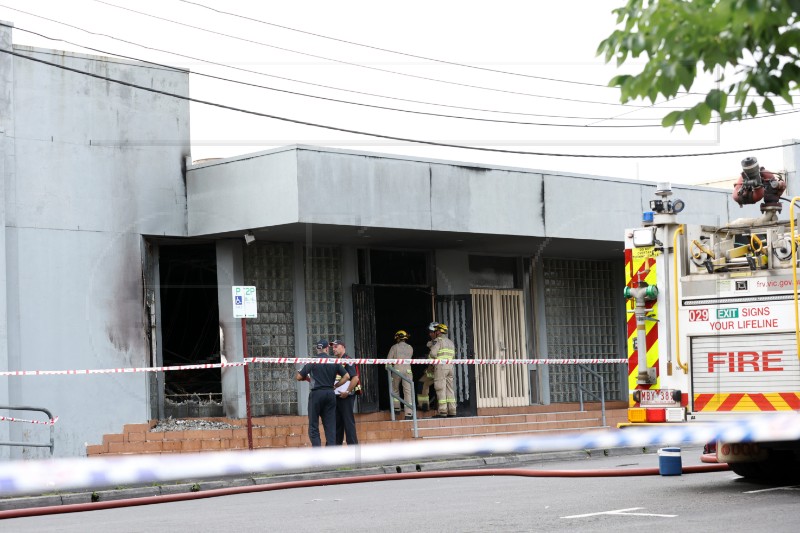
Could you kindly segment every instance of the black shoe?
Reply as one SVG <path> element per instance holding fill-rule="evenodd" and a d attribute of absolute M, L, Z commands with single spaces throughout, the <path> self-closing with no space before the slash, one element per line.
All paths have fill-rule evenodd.
<path fill-rule="evenodd" d="M 447 415 L 437 414 L 438 415 L 435 415 L 431 418 L 447 418 Z"/>
<path fill-rule="evenodd" d="M 405 416 L 405 418 L 409 419 L 413 418 L 413 414 L 411 413 L 406 413 Z"/>
<path fill-rule="evenodd" d="M 423 404 L 419 406 L 418 405 L 418 410 L 425 411 L 426 411 L 430 410 L 428 404 Z"/>

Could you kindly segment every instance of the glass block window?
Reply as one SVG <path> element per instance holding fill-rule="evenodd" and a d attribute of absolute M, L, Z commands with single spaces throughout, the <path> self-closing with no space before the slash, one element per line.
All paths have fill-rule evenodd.
<path fill-rule="evenodd" d="M 622 288 L 614 285 L 616 263 L 609 261 L 546 259 L 543 264 L 545 312 L 548 358 L 624 358 L 619 340 L 619 300 L 615 297 L 616 291 L 621 294 Z M 578 367 L 573 365 L 549 365 L 551 402 L 578 402 Z M 623 383 L 621 366 L 604 364 L 588 366 L 604 378 L 605 400 L 622 400 L 627 393 L 627 384 Z M 584 387 L 598 395 L 594 397 L 584 394 L 584 401 L 597 401 L 600 393 L 600 380 L 584 371 L 582 378 Z"/>
<path fill-rule="evenodd" d="M 336 247 L 315 246 L 306 248 L 305 262 L 306 308 L 306 315 L 308 331 L 307 345 L 309 354 L 315 354 L 313 346 L 320 339 L 332 340 L 337 339 L 343 339 L 344 335 L 342 293 L 342 260 L 340 248 Z"/>
<path fill-rule="evenodd" d="M 249 357 L 291 357 L 295 355 L 293 285 L 293 248 L 291 244 L 256 242 L 244 248 L 243 255 L 244 284 L 256 286 L 258 305 L 258 318 L 246 319 L 248 353 Z M 297 413 L 297 395 L 294 366 L 259 364 L 250 366 L 251 409 L 254 416 L 277 415 L 292 415 Z"/>

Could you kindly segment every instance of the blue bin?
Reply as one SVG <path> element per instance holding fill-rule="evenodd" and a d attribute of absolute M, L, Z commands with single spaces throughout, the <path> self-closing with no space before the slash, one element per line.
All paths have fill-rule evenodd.
<path fill-rule="evenodd" d="M 659 472 L 661 476 L 678 475 L 682 475 L 682 463 L 681 459 L 680 448 L 674 447 L 669 447 L 667 448 L 658 449 L 659 463 Z"/>

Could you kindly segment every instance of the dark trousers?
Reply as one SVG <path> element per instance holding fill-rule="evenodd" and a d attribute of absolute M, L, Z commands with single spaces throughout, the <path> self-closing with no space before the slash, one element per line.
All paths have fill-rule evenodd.
<path fill-rule="evenodd" d="M 347 444 L 351 445 L 358 444 L 354 414 L 354 405 L 356 397 L 354 395 L 350 395 L 344 399 L 336 398 L 336 443 L 342 445 L 345 441 L 345 434 Z"/>
<path fill-rule="evenodd" d="M 321 446 L 321 441 L 319 429 L 319 420 L 321 417 L 326 441 L 326 446 L 332 446 L 336 444 L 336 397 L 332 389 L 317 389 L 310 392 L 308 409 L 309 423 L 309 436 L 312 446 Z"/>

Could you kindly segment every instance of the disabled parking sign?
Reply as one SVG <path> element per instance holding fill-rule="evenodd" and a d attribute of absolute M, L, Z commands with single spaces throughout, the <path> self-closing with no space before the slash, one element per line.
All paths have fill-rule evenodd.
<path fill-rule="evenodd" d="M 233 318 L 257 318 L 257 313 L 256 286 L 232 286 L 233 306 Z"/>

